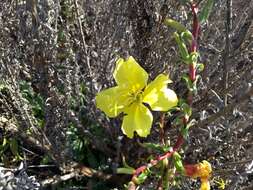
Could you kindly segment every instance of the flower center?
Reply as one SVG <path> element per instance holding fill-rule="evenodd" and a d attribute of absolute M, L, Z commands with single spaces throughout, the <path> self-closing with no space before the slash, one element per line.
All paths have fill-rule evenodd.
<path fill-rule="evenodd" d="M 142 98 L 143 94 L 142 96 L 143 91 L 139 90 L 140 91 L 133 91 L 129 93 L 129 102 L 130 104 L 135 103 L 141 103 L 142 102 Z"/>
<path fill-rule="evenodd" d="M 135 95 L 134 100 L 136 102 L 141 103 L 142 101 L 142 92 L 139 92 Z"/>

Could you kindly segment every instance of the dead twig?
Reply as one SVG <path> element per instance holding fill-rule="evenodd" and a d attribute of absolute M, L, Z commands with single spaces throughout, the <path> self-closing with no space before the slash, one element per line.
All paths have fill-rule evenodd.
<path fill-rule="evenodd" d="M 251 87 L 245 94 L 238 98 L 236 98 L 236 100 L 220 111 L 212 115 L 206 119 L 197 123 L 196 126 L 201 127 L 203 127 L 211 123 L 230 112 L 236 107 L 242 103 L 247 100 L 252 96 L 253 96 L 253 87 Z"/>
<path fill-rule="evenodd" d="M 53 185 L 53 186 L 65 181 L 69 180 L 78 176 L 77 173 L 73 172 L 72 173 L 66 174 L 62 176 L 59 176 L 57 175 L 51 178 L 43 180 L 41 183 L 42 187 L 44 188 L 50 185 L 50 186 Z"/>
<path fill-rule="evenodd" d="M 223 88 L 226 89 L 228 88 L 228 76 L 229 78 L 228 69 L 228 61 L 230 53 L 230 32 L 232 29 L 232 0 L 227 0 L 226 2 L 227 7 L 226 20 L 226 40 L 224 53 L 223 64 Z M 224 106 L 227 106 L 227 93 L 225 93 L 224 96 Z"/>
<path fill-rule="evenodd" d="M 86 56 L 86 62 L 88 69 L 90 77 L 92 77 L 92 73 L 90 63 L 90 59 L 88 55 L 88 49 L 87 45 L 85 41 L 83 30 L 82 25 L 80 18 L 80 15 L 78 5 L 77 0 L 74 0 L 75 9 L 77 17 L 79 28 L 81 36 L 83 49 Z"/>

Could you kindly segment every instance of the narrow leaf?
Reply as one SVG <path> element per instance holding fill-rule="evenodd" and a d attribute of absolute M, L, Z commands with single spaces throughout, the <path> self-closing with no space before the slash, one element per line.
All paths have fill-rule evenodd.
<path fill-rule="evenodd" d="M 133 174 L 135 170 L 132 168 L 117 168 L 117 174 L 128 174 L 132 175 Z"/>
<path fill-rule="evenodd" d="M 166 20 L 165 18 L 164 24 L 177 30 L 177 32 L 181 33 L 184 32 L 185 37 L 188 39 L 192 39 L 192 35 L 190 31 L 182 24 L 172 19 L 168 18 Z"/>
<path fill-rule="evenodd" d="M 181 157 L 178 153 L 179 152 L 175 152 L 173 155 L 174 163 L 175 166 L 178 172 L 179 170 L 182 174 L 184 170 L 184 169 Z"/>
<path fill-rule="evenodd" d="M 22 160 L 22 158 L 19 154 L 18 149 L 18 144 L 17 140 L 13 138 L 10 142 L 10 149 L 12 153 L 16 158 L 16 159 L 21 160 Z"/>
<path fill-rule="evenodd" d="M 188 75 L 183 75 L 182 78 L 186 83 L 188 89 L 191 90 L 193 88 L 193 84 L 191 80 Z"/>
<path fill-rule="evenodd" d="M 162 146 L 158 144 L 152 143 L 142 143 L 142 145 L 144 148 L 148 148 L 152 150 L 157 151 L 161 153 L 163 153 L 169 150 L 171 148 L 164 146 Z"/>
<path fill-rule="evenodd" d="M 202 23 L 206 22 L 209 16 L 213 6 L 214 2 L 214 0 L 207 0 L 203 8 L 200 13 L 199 19 L 200 21 L 200 23 Z"/>
<path fill-rule="evenodd" d="M 189 54 L 186 46 L 182 40 L 181 39 L 177 32 L 174 33 L 174 38 L 175 38 L 177 45 L 178 43 L 179 51 L 181 56 L 184 61 L 188 60 L 189 56 Z"/>

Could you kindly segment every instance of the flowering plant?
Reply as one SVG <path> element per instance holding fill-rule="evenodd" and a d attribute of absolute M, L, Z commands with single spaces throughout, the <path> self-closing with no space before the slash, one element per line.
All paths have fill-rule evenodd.
<path fill-rule="evenodd" d="M 112 87 L 97 94 L 96 99 L 96 103 L 98 108 L 105 112 L 107 116 L 112 117 L 116 117 L 122 112 L 125 114 L 123 119 L 122 128 L 123 133 L 132 139 L 135 130 L 139 136 L 144 137 L 150 134 L 150 130 L 152 125 L 153 118 L 152 114 L 148 108 L 143 103 L 148 104 L 152 110 L 157 111 L 167 111 L 171 108 L 177 105 L 178 101 L 177 96 L 174 91 L 167 88 L 167 84 L 172 82 L 167 75 L 161 74 L 156 77 L 154 81 L 153 81 L 147 85 L 148 77 L 148 73 L 137 63 L 133 57 L 129 57 L 126 61 L 121 58 L 116 62 L 116 67 L 113 75 L 116 81 L 117 85 L 116 87 Z"/>
<path fill-rule="evenodd" d="M 181 23 L 169 18 L 164 19 L 164 24 L 175 29 L 174 38 L 178 46 L 179 54 L 183 63 L 187 65 L 189 69 L 188 75 L 182 77 L 186 83 L 188 90 L 188 94 L 185 100 L 181 99 L 179 101 L 175 92 L 167 87 L 171 81 L 168 75 L 162 74 L 158 75 L 155 79 L 148 84 L 148 74 L 131 56 L 125 60 L 121 58 L 117 60 L 113 76 L 116 82 L 117 86 L 99 92 L 96 97 L 96 105 L 101 110 L 109 117 L 116 117 L 120 114 L 123 113 L 122 131 L 128 138 L 133 138 L 135 132 L 142 137 L 147 137 L 150 133 L 153 121 L 153 117 L 150 110 L 166 112 L 175 107 L 183 113 L 176 116 L 174 120 L 176 126 L 180 126 L 181 130 L 176 142 L 172 147 L 163 141 L 159 144 L 146 143 L 142 146 L 159 150 L 163 153 L 152 160 L 147 164 L 143 165 L 136 169 L 131 167 L 124 162 L 124 167 L 117 170 L 117 173 L 132 174 L 132 180 L 127 186 L 128 189 L 135 189 L 136 185 L 143 183 L 151 173 L 151 168 L 156 165 L 162 170 L 157 174 L 160 178 L 157 189 L 169 189 L 169 185 L 175 185 L 176 181 L 176 176 L 179 174 L 193 178 L 200 178 L 201 182 L 200 190 L 210 190 L 210 185 L 209 181 L 212 171 L 211 164 L 205 160 L 200 163 L 194 164 L 183 164 L 179 151 L 185 139 L 189 136 L 188 131 L 193 123 L 191 119 L 193 98 L 197 91 L 197 83 L 199 76 L 196 72 L 203 70 L 203 64 L 198 63 L 199 52 L 197 52 L 198 48 L 198 39 L 200 31 L 200 24 L 206 21 L 213 4 L 213 0 L 206 0 L 206 4 L 198 16 L 198 5 L 191 0 L 183 0 L 184 3 L 190 5 L 193 18 L 192 32 L 186 29 Z M 165 113 L 161 114 L 160 126 L 161 134 L 164 126 L 164 119 Z"/>

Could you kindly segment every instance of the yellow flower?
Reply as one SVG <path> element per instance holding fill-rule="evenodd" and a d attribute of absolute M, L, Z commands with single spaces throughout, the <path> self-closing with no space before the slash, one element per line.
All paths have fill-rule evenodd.
<path fill-rule="evenodd" d="M 208 178 L 200 178 L 201 182 L 201 185 L 200 190 L 210 190 L 210 184 Z"/>
<path fill-rule="evenodd" d="M 218 180 L 214 180 L 214 182 L 219 186 L 217 187 L 221 190 L 224 190 L 227 184 L 227 182 L 222 179 L 218 178 Z"/>
<path fill-rule="evenodd" d="M 196 175 L 196 177 L 204 178 L 208 178 L 210 175 L 210 174 L 212 171 L 211 165 L 208 161 L 204 160 L 203 162 L 202 160 L 202 163 L 197 164 L 197 169 L 198 167 L 197 171 L 195 175 Z"/>
<path fill-rule="evenodd" d="M 148 103 L 152 110 L 157 111 L 166 111 L 173 107 L 177 105 L 178 101 L 177 96 L 174 91 L 167 88 L 167 84 L 172 82 L 169 77 L 163 74 L 158 75 L 154 81 L 147 85 L 148 75 L 146 71 L 136 62 L 134 58 L 130 56 L 127 60 L 120 58 L 116 63 L 116 67 L 113 75 L 116 82 L 117 86 L 104 90 L 97 94 L 96 99 L 96 104 L 98 108 L 105 112 L 106 115 L 110 117 L 117 117 L 122 111 L 125 115 L 123 119 L 122 128 L 123 133 L 130 138 L 132 138 L 134 134 L 135 130 L 140 137 L 145 137 L 149 134 L 152 125 L 153 117 L 150 111 L 143 103 Z"/>
<path fill-rule="evenodd" d="M 204 160 L 204 161 L 201 162 L 203 163 L 199 163 L 194 165 L 186 165 L 184 166 L 185 170 L 185 174 L 190 177 L 194 178 L 198 178 L 199 177 L 201 181 L 201 186 L 200 190 L 210 190 L 210 184 L 208 180 L 212 172 L 212 168 L 210 163 L 209 162 Z"/>

